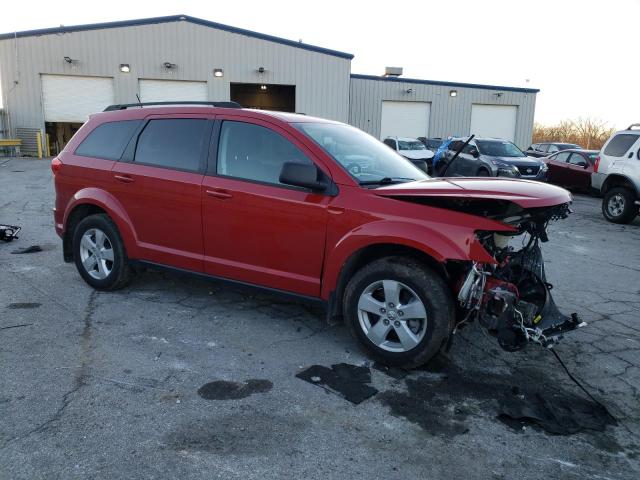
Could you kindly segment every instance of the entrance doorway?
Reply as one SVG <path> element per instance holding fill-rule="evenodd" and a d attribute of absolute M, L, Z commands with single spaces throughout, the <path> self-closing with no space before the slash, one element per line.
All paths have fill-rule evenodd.
<path fill-rule="evenodd" d="M 271 110 L 287 112 L 295 112 L 295 85 L 263 84 L 237 83 L 230 83 L 230 100 L 237 102 L 245 108 L 250 108 L 266 110 Z"/>
<path fill-rule="evenodd" d="M 45 122 L 45 131 L 49 139 L 50 151 L 51 155 L 55 155 L 59 154 L 67 143 L 83 124 L 74 122 Z"/>

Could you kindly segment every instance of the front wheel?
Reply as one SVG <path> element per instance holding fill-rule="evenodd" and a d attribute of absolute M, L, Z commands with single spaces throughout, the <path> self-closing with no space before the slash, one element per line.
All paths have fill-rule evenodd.
<path fill-rule="evenodd" d="M 402 257 L 387 257 L 375 261 L 364 267 L 353 276 L 346 288 L 343 305 L 344 315 L 351 332 L 371 356 L 383 364 L 411 368 L 427 363 L 440 349 L 448 336 L 454 316 L 453 302 L 449 290 L 441 277 L 425 265 L 415 260 Z"/>
<path fill-rule="evenodd" d="M 635 204 L 635 196 L 632 191 L 627 188 L 619 187 L 608 190 L 604 195 L 602 203 L 602 212 L 606 220 L 614 223 L 625 224 L 631 222 L 638 213 L 638 208 Z"/>

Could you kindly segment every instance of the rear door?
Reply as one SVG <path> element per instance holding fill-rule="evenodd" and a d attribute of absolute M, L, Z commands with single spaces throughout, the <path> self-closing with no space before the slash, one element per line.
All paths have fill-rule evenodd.
<path fill-rule="evenodd" d="M 199 272 L 203 271 L 203 250 L 201 211 L 201 187 L 213 120 L 203 115 L 180 115 L 150 115 L 144 122 L 137 137 L 130 143 L 121 161 L 116 164 L 112 171 L 114 184 L 113 193 L 122 204 L 134 227 L 142 260 Z"/>
<path fill-rule="evenodd" d="M 327 207 L 332 197 L 305 189 L 282 184 L 278 181 L 283 162 L 315 163 L 322 168 L 309 149 L 287 131 L 266 121 L 230 115 L 217 118 L 211 157 L 208 174 L 204 179 L 202 189 L 205 271 L 213 275 L 310 296 L 319 296 L 327 220 Z"/>
<path fill-rule="evenodd" d="M 559 185 L 566 185 L 569 178 L 567 171 L 568 167 L 567 163 L 570 153 L 566 152 L 560 152 L 549 157 L 548 168 L 549 166 L 548 178 L 549 182 Z"/>

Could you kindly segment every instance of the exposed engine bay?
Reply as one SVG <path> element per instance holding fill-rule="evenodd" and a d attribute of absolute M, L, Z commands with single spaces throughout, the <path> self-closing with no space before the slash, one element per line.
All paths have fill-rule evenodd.
<path fill-rule="evenodd" d="M 547 228 L 549 222 L 566 218 L 570 212 L 569 203 L 548 207 L 523 209 L 515 205 L 499 205 L 494 202 L 463 202 L 449 201 L 447 207 L 475 213 L 497 220 L 514 228 L 515 232 L 476 231 L 480 244 L 497 260 L 495 264 L 473 262 L 459 282 L 458 299 L 461 315 L 455 330 L 476 319 L 483 328 L 496 338 L 502 348 L 509 351 L 520 350 L 532 342 L 549 348 L 560 339 L 563 333 L 585 325 L 575 313 L 570 316 L 563 315 L 558 309 L 551 296 L 552 285 L 547 282 L 540 243 L 548 241 Z M 522 244 L 514 246 L 520 240 Z"/>

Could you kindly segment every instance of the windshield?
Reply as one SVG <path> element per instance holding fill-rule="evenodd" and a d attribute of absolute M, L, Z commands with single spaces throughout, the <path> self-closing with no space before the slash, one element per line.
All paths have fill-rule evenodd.
<path fill-rule="evenodd" d="M 426 150 L 425 146 L 422 142 L 418 141 L 406 141 L 398 140 L 399 150 Z"/>
<path fill-rule="evenodd" d="M 480 154 L 489 156 L 498 157 L 525 157 L 526 155 L 514 144 L 508 141 L 494 140 L 478 140 L 476 143 Z"/>
<path fill-rule="evenodd" d="M 391 183 L 418 180 L 429 178 L 425 173 L 413 165 L 410 161 L 399 155 L 384 144 L 368 134 L 356 128 L 342 124 L 314 123 L 299 123 L 293 125 L 307 135 L 341 165 L 357 181 L 361 184 Z"/>

